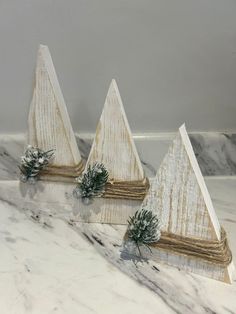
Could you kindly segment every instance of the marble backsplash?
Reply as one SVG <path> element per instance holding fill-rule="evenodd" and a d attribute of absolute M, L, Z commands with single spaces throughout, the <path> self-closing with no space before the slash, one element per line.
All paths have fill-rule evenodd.
<path fill-rule="evenodd" d="M 205 133 L 190 133 L 189 136 L 201 169 L 204 176 L 229 176 L 236 175 L 236 134 L 211 132 Z M 167 151 L 172 139 L 174 138 L 175 134 L 171 133 L 151 135 L 134 136 L 138 151 L 147 176 L 152 177 L 154 176 L 163 158 Z M 0 180 L 15 180 L 18 176 L 18 163 L 23 152 L 25 143 L 23 134 L 18 135 L 0 135 Z M 92 136 L 81 136 L 77 138 L 78 145 L 83 158 L 86 160 L 89 153 L 92 141 Z"/>

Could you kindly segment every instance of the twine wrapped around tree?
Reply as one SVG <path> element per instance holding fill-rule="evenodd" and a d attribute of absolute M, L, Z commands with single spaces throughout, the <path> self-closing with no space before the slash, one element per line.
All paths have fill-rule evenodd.
<path fill-rule="evenodd" d="M 183 237 L 175 234 L 163 232 L 161 233 L 161 237 L 158 242 L 150 244 L 150 247 L 166 251 L 180 254 L 185 255 L 189 257 L 200 259 L 211 264 L 222 266 L 227 266 L 231 263 L 232 259 L 232 253 L 229 247 L 227 237 L 225 230 L 221 226 L 221 237 L 220 241 L 204 240 L 196 238 Z"/>
<path fill-rule="evenodd" d="M 59 176 L 65 178 L 73 178 L 71 179 L 78 177 L 78 172 L 79 174 L 83 172 L 84 166 L 82 159 L 77 165 L 73 167 L 69 166 L 62 166 L 64 167 L 58 166 L 50 165 L 43 170 L 42 173 L 44 175 L 54 175 Z"/>
<path fill-rule="evenodd" d="M 138 181 L 115 181 L 111 180 L 106 183 L 105 187 L 105 191 L 103 195 L 101 195 L 105 198 L 123 199 L 142 200 L 143 200 L 149 188 L 149 181 L 146 177 L 142 180 Z"/>
<path fill-rule="evenodd" d="M 76 180 L 78 184 L 74 191 L 74 196 L 77 198 L 90 199 L 90 201 L 95 197 L 111 198 L 116 199 L 124 199 L 139 200 L 143 200 L 149 188 L 149 181 L 146 177 L 142 180 L 130 181 L 116 181 L 112 179 L 109 180 L 109 174 L 105 166 L 101 163 L 94 163 L 93 165 L 89 165 L 86 170 L 83 172 L 82 176 L 77 178 Z"/>

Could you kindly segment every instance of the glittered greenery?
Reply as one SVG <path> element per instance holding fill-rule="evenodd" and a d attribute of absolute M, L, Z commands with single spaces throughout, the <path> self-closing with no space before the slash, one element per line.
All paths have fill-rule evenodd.
<path fill-rule="evenodd" d="M 20 180 L 23 182 L 35 183 L 39 176 L 41 171 L 49 164 L 54 155 L 54 150 L 44 151 L 36 147 L 33 147 L 29 145 L 26 150 L 24 154 L 25 155 L 21 157 L 21 163 L 19 166 L 19 168 L 21 172 Z"/>
<path fill-rule="evenodd" d="M 150 211 L 150 210 L 143 208 L 140 210 L 136 211 L 136 212 L 133 217 L 130 217 L 128 221 L 128 232 L 127 230 L 128 239 L 132 241 L 136 244 L 137 248 L 141 257 L 140 245 L 144 245 L 149 248 L 150 252 L 151 250 L 149 244 L 156 242 L 160 239 L 161 234 L 160 229 L 160 222 L 157 216 Z"/>
<path fill-rule="evenodd" d="M 105 167 L 102 163 L 96 163 L 93 165 L 89 165 L 86 172 L 83 173 L 83 175 L 77 178 L 78 186 L 74 189 L 73 193 L 74 197 L 79 198 L 81 198 L 84 203 L 87 204 L 91 203 L 95 197 L 101 197 L 105 190 L 105 184 L 107 183 L 109 174 L 108 173 L 107 169 Z"/>

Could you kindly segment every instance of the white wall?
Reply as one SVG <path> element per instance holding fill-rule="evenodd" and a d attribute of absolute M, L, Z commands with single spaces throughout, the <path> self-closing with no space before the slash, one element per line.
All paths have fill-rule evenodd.
<path fill-rule="evenodd" d="M 28 111 L 32 90 L 34 69 L 38 43 L 49 45 L 60 82 L 68 107 L 74 129 L 83 132 L 94 132 L 111 78 L 116 77 L 132 129 L 134 132 L 174 131 L 184 120 L 191 131 L 202 130 L 236 130 L 236 1 L 232 0 L 115 0 L 0 0 L 0 132 L 15 132 L 25 130 Z"/>

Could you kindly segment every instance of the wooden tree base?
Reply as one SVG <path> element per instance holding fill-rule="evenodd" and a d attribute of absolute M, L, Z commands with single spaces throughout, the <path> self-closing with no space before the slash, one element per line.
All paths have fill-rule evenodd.
<path fill-rule="evenodd" d="M 154 261 L 162 263 L 179 268 L 179 269 L 190 272 L 206 277 L 227 283 L 232 284 L 233 278 L 234 266 L 233 262 L 226 267 L 215 265 L 203 260 L 189 257 L 185 255 L 178 254 L 157 248 L 151 246 L 152 254 L 150 254 L 150 259 Z"/>
<path fill-rule="evenodd" d="M 86 205 L 80 200 L 75 200 L 76 206 L 73 208 L 76 208 L 76 215 L 75 220 L 91 223 L 98 223 L 117 224 L 121 224 L 126 225 L 128 220 L 130 216 L 133 216 L 136 211 L 141 205 L 142 201 L 138 200 L 109 199 L 103 198 L 96 198 L 92 204 Z"/>

